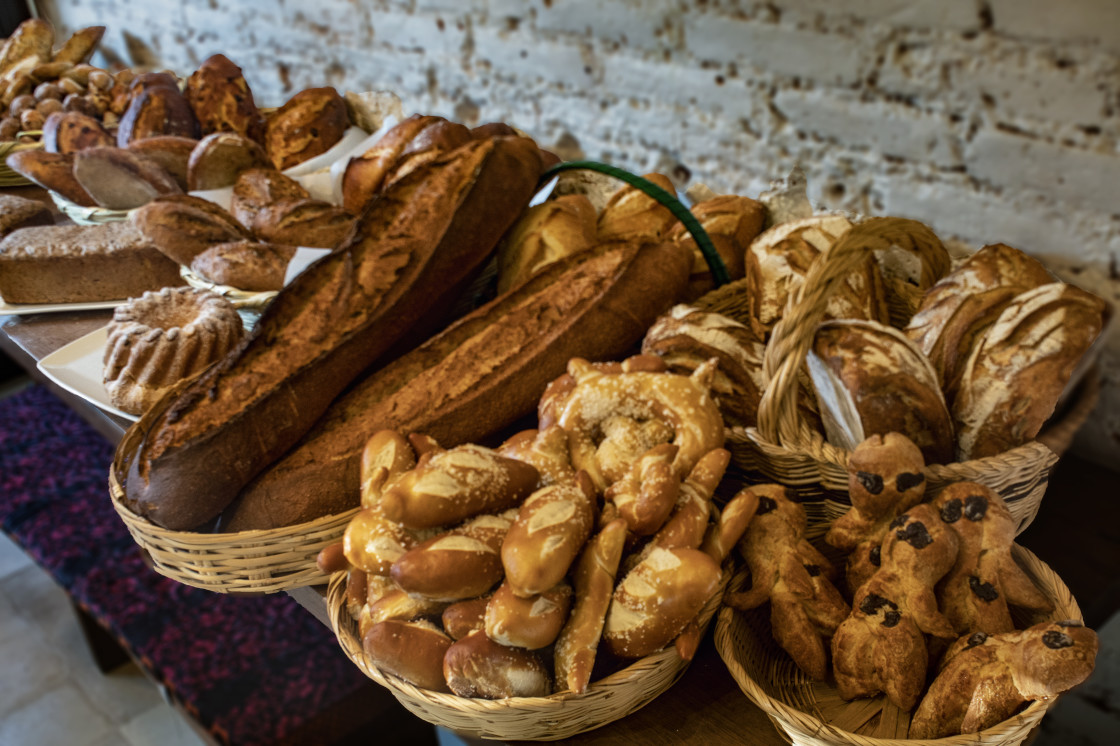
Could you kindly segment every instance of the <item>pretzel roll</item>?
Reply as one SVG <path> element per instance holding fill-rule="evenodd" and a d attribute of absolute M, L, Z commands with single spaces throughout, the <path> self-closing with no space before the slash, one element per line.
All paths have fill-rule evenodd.
<path fill-rule="evenodd" d="M 710 526 L 700 549 L 721 564 L 735 547 L 757 511 L 759 503 L 758 495 L 748 489 L 740 492 L 725 505 L 716 522 Z"/>
<path fill-rule="evenodd" d="M 615 590 L 606 619 L 603 641 L 612 653 L 623 658 L 640 658 L 658 651 L 673 640 L 699 612 L 719 586 L 721 571 L 719 565 L 704 552 L 693 549 L 669 549 L 655 547 L 648 556 L 630 571 Z"/>
<path fill-rule="evenodd" d="M 555 674 L 558 688 L 564 686 L 578 694 L 585 692 L 590 680 L 597 650 L 614 588 L 614 584 L 627 535 L 626 522 L 620 518 L 610 522 L 597 534 L 588 541 L 577 563 L 573 574 L 574 596 L 574 607 L 556 642 L 554 653 Z"/>
<path fill-rule="evenodd" d="M 454 641 L 432 624 L 423 620 L 413 621 L 388 620 L 373 625 L 363 637 L 363 648 L 370 661 L 379 668 L 422 688 L 444 692 L 449 690 L 443 674 L 444 657 Z"/>
<path fill-rule="evenodd" d="M 618 511 L 618 515 L 626 521 L 630 531 L 639 536 L 647 536 L 656 532 L 670 515 L 677 500 L 680 484 L 673 470 L 672 463 L 677 453 L 678 447 L 670 443 L 664 443 L 650 449 L 635 462 L 627 475 L 610 486 L 604 496 L 614 504 Z"/>
<path fill-rule="evenodd" d="M 672 427 L 674 436 L 671 442 L 679 448 L 673 465 L 678 477 L 688 474 L 704 454 L 724 444 L 723 418 L 709 391 L 715 368 L 714 361 L 703 365 L 690 376 L 631 369 L 616 373 L 595 366 L 580 358 L 569 361 L 568 372 L 574 382 L 571 392 L 562 403 L 557 403 L 556 421 L 568 432 L 574 468 L 587 470 L 600 491 L 606 488 L 606 480 L 595 458 L 596 444 L 603 420 L 619 413 L 639 421 L 660 420 Z"/>
<path fill-rule="evenodd" d="M 479 596 L 479 597 L 456 602 L 449 605 L 442 612 L 441 619 L 444 630 L 453 640 L 458 640 L 464 637 L 472 631 L 484 629 L 486 611 L 490 596 Z"/>
<path fill-rule="evenodd" d="M 421 456 L 415 468 L 402 475 L 384 490 L 381 498 L 385 516 L 410 528 L 427 528 L 451 524 L 481 513 L 501 511 L 519 503 L 535 486 L 540 475 L 531 464 L 502 456 L 495 450 L 473 444 L 465 444 L 451 449 L 435 451 Z"/>
<path fill-rule="evenodd" d="M 539 595 L 524 597 L 516 596 L 508 582 L 500 585 L 487 604 L 484 619 L 484 626 L 487 636 L 491 639 L 504 645 L 534 650 L 546 647 L 555 641 L 567 619 L 572 599 L 572 587 L 563 582 Z"/>
<path fill-rule="evenodd" d="M 582 474 L 576 483 L 558 483 L 538 490 L 525 499 L 501 547 L 501 562 L 505 571 L 507 582 L 514 594 L 521 597 L 529 597 L 548 591 L 562 580 L 590 534 L 595 520 L 595 494 L 586 476 Z"/>
<path fill-rule="evenodd" d="M 532 651 L 502 645 L 491 640 L 483 630 L 478 630 L 453 643 L 447 650 L 443 659 L 443 676 L 450 690 L 459 696 L 492 699 L 547 696 L 552 688 L 549 673 L 539 657 Z"/>
<path fill-rule="evenodd" d="M 362 452 L 360 465 L 361 485 L 361 506 L 370 507 L 380 503 L 381 491 L 387 483 L 416 466 L 416 455 L 408 439 L 396 431 L 390 430 L 382 430 L 375 433 L 366 443 Z"/>
<path fill-rule="evenodd" d="M 435 600 L 456 601 L 480 595 L 489 590 L 502 579 L 502 558 L 499 554 L 513 518 L 513 510 L 501 515 L 481 515 L 459 527 L 421 543 L 398 558 L 391 567 L 390 575 L 400 588 L 411 594 Z"/>
<path fill-rule="evenodd" d="M 512 436 L 497 449 L 502 455 L 528 463 L 536 468 L 540 476 L 537 487 L 541 487 L 560 482 L 569 482 L 575 479 L 576 474 L 571 465 L 566 432 L 556 425 L 540 430 L 524 430 Z"/>
<path fill-rule="evenodd" d="M 704 455 L 692 470 L 682 485 L 672 513 L 665 525 L 656 533 L 651 544 L 666 548 L 683 548 L 696 549 L 700 547 L 707 532 L 712 509 L 711 499 L 730 461 L 730 452 L 718 447 Z"/>

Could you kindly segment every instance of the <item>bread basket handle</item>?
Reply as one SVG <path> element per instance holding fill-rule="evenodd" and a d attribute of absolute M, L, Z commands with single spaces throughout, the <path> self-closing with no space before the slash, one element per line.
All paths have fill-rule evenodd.
<path fill-rule="evenodd" d="M 924 259 L 931 246 L 940 246 L 940 240 L 928 227 L 918 221 L 892 217 L 869 218 L 855 225 L 811 265 L 802 283 L 790 293 L 782 316 L 773 328 L 764 355 L 763 374 L 766 385 L 759 405 L 757 431 L 766 441 L 789 448 L 807 449 L 823 443 L 823 437 L 801 420 L 798 409 L 799 372 L 812 345 L 817 328 L 825 314 L 829 299 L 872 252 L 898 247 L 914 253 Z M 923 284 L 928 281 L 929 267 L 923 263 Z"/>
<path fill-rule="evenodd" d="M 706 232 L 687 207 L 669 192 L 651 181 L 620 168 L 599 162 L 581 160 L 558 163 L 546 170 L 542 175 L 539 183 L 543 185 L 562 171 L 582 169 L 595 171 L 612 176 L 640 190 L 664 206 L 680 221 L 693 237 L 709 268 L 715 287 L 719 287 L 729 282 L 730 278 L 725 265 Z"/>

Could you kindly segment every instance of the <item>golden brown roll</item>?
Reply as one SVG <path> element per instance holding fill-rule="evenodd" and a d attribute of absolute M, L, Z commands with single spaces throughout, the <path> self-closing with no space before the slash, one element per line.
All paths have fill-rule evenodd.
<path fill-rule="evenodd" d="M 339 141 L 349 126 L 349 116 L 345 101 L 333 87 L 303 89 L 286 102 L 267 120 L 263 144 L 274 166 L 280 170 L 289 168 L 327 151 Z"/>
<path fill-rule="evenodd" d="M 499 247 L 499 271 L 498 290 L 503 293 L 523 281 L 546 265 L 562 257 L 590 247 L 596 242 L 596 214 L 589 200 L 584 195 L 572 194 L 549 200 L 526 210 Z"/>

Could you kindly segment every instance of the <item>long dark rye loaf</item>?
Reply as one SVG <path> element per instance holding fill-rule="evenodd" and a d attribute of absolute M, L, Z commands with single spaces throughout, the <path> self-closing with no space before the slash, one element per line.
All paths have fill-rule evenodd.
<path fill-rule="evenodd" d="M 547 384 L 565 372 L 569 358 L 576 356 L 597 360 L 614 360 L 630 351 L 657 317 L 684 295 L 692 262 L 690 250 L 678 244 L 646 244 L 613 241 L 567 257 L 464 318 L 414 350 L 367 377 L 335 403 L 295 449 L 257 478 L 223 517 L 222 530 L 234 531 L 290 525 L 357 506 L 359 499 L 359 463 L 363 445 L 372 434 L 385 428 L 429 434 L 446 447 L 477 441 L 533 412 Z"/>
<path fill-rule="evenodd" d="M 268 307 L 244 345 L 190 383 L 165 397 L 134 426 L 144 433 L 133 453 L 118 453 L 114 464 L 130 510 L 174 531 L 195 528 L 217 516 L 256 474 L 287 451 L 325 411 L 332 400 L 359 374 L 403 336 L 443 293 L 479 268 L 532 195 L 541 168 L 536 144 L 527 138 L 511 137 L 470 142 L 404 179 L 372 203 L 341 248 L 315 263 L 282 291 Z"/>

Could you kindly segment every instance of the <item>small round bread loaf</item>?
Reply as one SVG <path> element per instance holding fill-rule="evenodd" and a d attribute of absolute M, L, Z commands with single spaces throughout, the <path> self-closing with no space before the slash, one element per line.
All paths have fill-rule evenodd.
<path fill-rule="evenodd" d="M 283 288 L 287 267 L 296 252 L 294 247 L 245 240 L 213 245 L 194 258 L 190 266 L 194 272 L 210 282 L 248 291 L 274 291 Z"/>
<path fill-rule="evenodd" d="M 111 404 L 125 411 L 138 415 L 156 402 L 162 394 L 177 382 L 206 368 L 237 345 L 244 333 L 242 322 L 232 304 L 223 297 L 209 291 L 186 287 L 171 287 L 149 292 L 116 309 L 109 327 L 103 362 L 103 380 Z"/>

